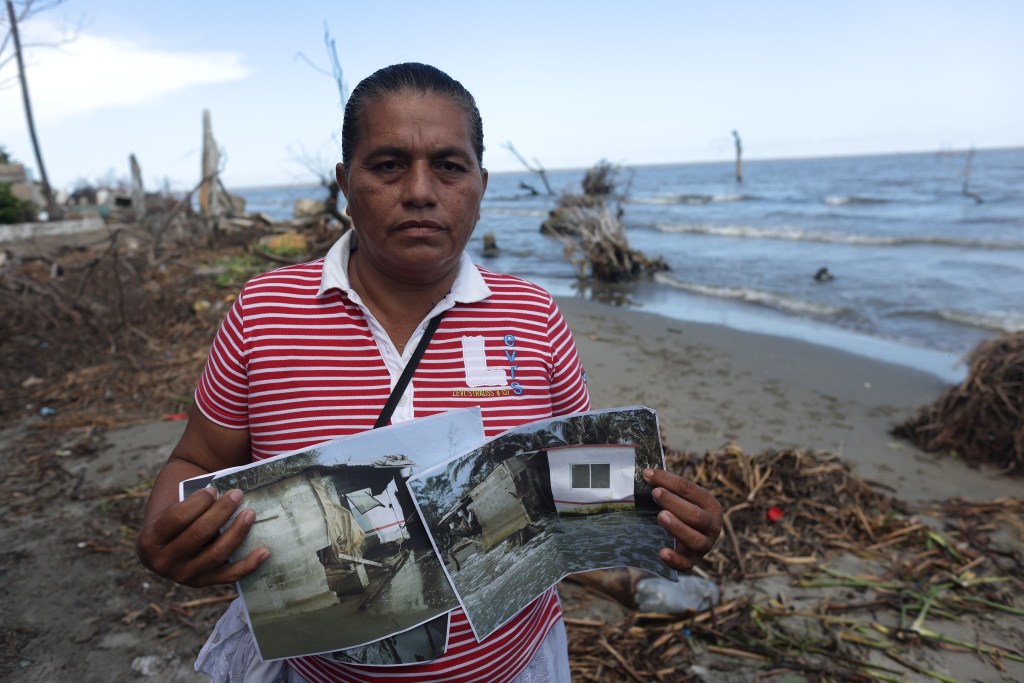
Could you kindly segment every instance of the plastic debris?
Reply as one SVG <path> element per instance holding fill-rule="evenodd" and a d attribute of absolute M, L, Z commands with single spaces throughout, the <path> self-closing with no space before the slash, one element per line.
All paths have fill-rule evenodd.
<path fill-rule="evenodd" d="M 714 582 L 695 575 L 684 575 L 676 583 L 660 577 L 648 577 L 636 582 L 636 599 L 639 610 L 647 612 L 678 613 L 705 611 L 720 603 L 720 590 Z"/>
<path fill-rule="evenodd" d="M 131 670 L 136 673 L 142 676 L 152 676 L 157 675 L 160 669 L 160 657 L 149 655 L 151 656 L 140 656 L 135 658 L 131 664 Z"/>

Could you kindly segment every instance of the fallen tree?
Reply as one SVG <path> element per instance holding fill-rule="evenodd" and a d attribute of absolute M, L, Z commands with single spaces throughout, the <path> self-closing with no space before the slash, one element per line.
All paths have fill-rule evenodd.
<path fill-rule="evenodd" d="M 656 271 L 668 270 L 668 266 L 661 257 L 653 259 L 630 247 L 622 219 L 621 205 L 613 214 L 608 205 L 608 199 L 614 196 L 618 168 L 603 159 L 587 172 L 582 182 L 583 194 L 564 193 L 541 227 L 541 232 L 562 242 L 566 257 L 572 264 L 578 280 L 592 279 L 603 282 L 625 282 Z"/>

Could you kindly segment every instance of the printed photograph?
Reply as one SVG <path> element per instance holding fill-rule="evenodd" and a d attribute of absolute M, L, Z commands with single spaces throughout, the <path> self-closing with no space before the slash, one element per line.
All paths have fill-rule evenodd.
<path fill-rule="evenodd" d="M 656 412 L 644 407 L 582 413 L 534 423 L 502 434 L 478 448 L 407 480 L 432 540 L 478 638 L 485 638 L 541 593 L 570 573 L 628 565 L 675 580 L 675 573 L 658 560 L 658 551 L 672 542 L 656 520 L 657 508 L 641 475 L 646 468 L 664 466 Z"/>
<path fill-rule="evenodd" d="M 447 635 L 447 612 L 459 605 L 419 518 L 404 481 L 418 469 L 440 463 L 484 439 L 478 408 L 456 411 L 367 432 L 233 471 L 211 481 L 221 494 L 237 487 L 245 493 L 243 507 L 256 511 L 256 521 L 236 556 L 244 556 L 257 547 L 268 547 L 272 554 L 256 571 L 238 583 L 261 656 L 266 660 L 346 650 L 335 657 L 347 661 L 382 664 L 414 663 L 435 658 L 444 652 Z"/>

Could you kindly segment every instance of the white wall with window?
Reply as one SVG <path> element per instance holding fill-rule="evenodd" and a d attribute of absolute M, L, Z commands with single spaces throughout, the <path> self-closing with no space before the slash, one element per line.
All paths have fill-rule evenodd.
<path fill-rule="evenodd" d="M 636 464 L 635 446 L 630 444 L 595 444 L 551 448 L 547 450 L 552 490 L 557 512 L 584 512 L 589 509 L 597 510 L 607 506 L 620 506 L 634 503 L 634 475 Z"/>

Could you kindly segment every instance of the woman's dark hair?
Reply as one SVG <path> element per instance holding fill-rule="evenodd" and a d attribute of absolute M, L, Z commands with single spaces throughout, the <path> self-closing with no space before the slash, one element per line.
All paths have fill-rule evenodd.
<path fill-rule="evenodd" d="M 362 124 L 368 105 L 395 93 L 408 92 L 426 95 L 439 95 L 448 99 L 465 111 L 470 124 L 473 149 L 481 166 L 484 148 L 482 120 L 473 96 L 462 84 L 435 67 L 419 63 L 403 63 L 382 68 L 361 81 L 352 92 L 346 104 L 342 132 L 342 160 L 347 169 L 363 129 Z"/>

